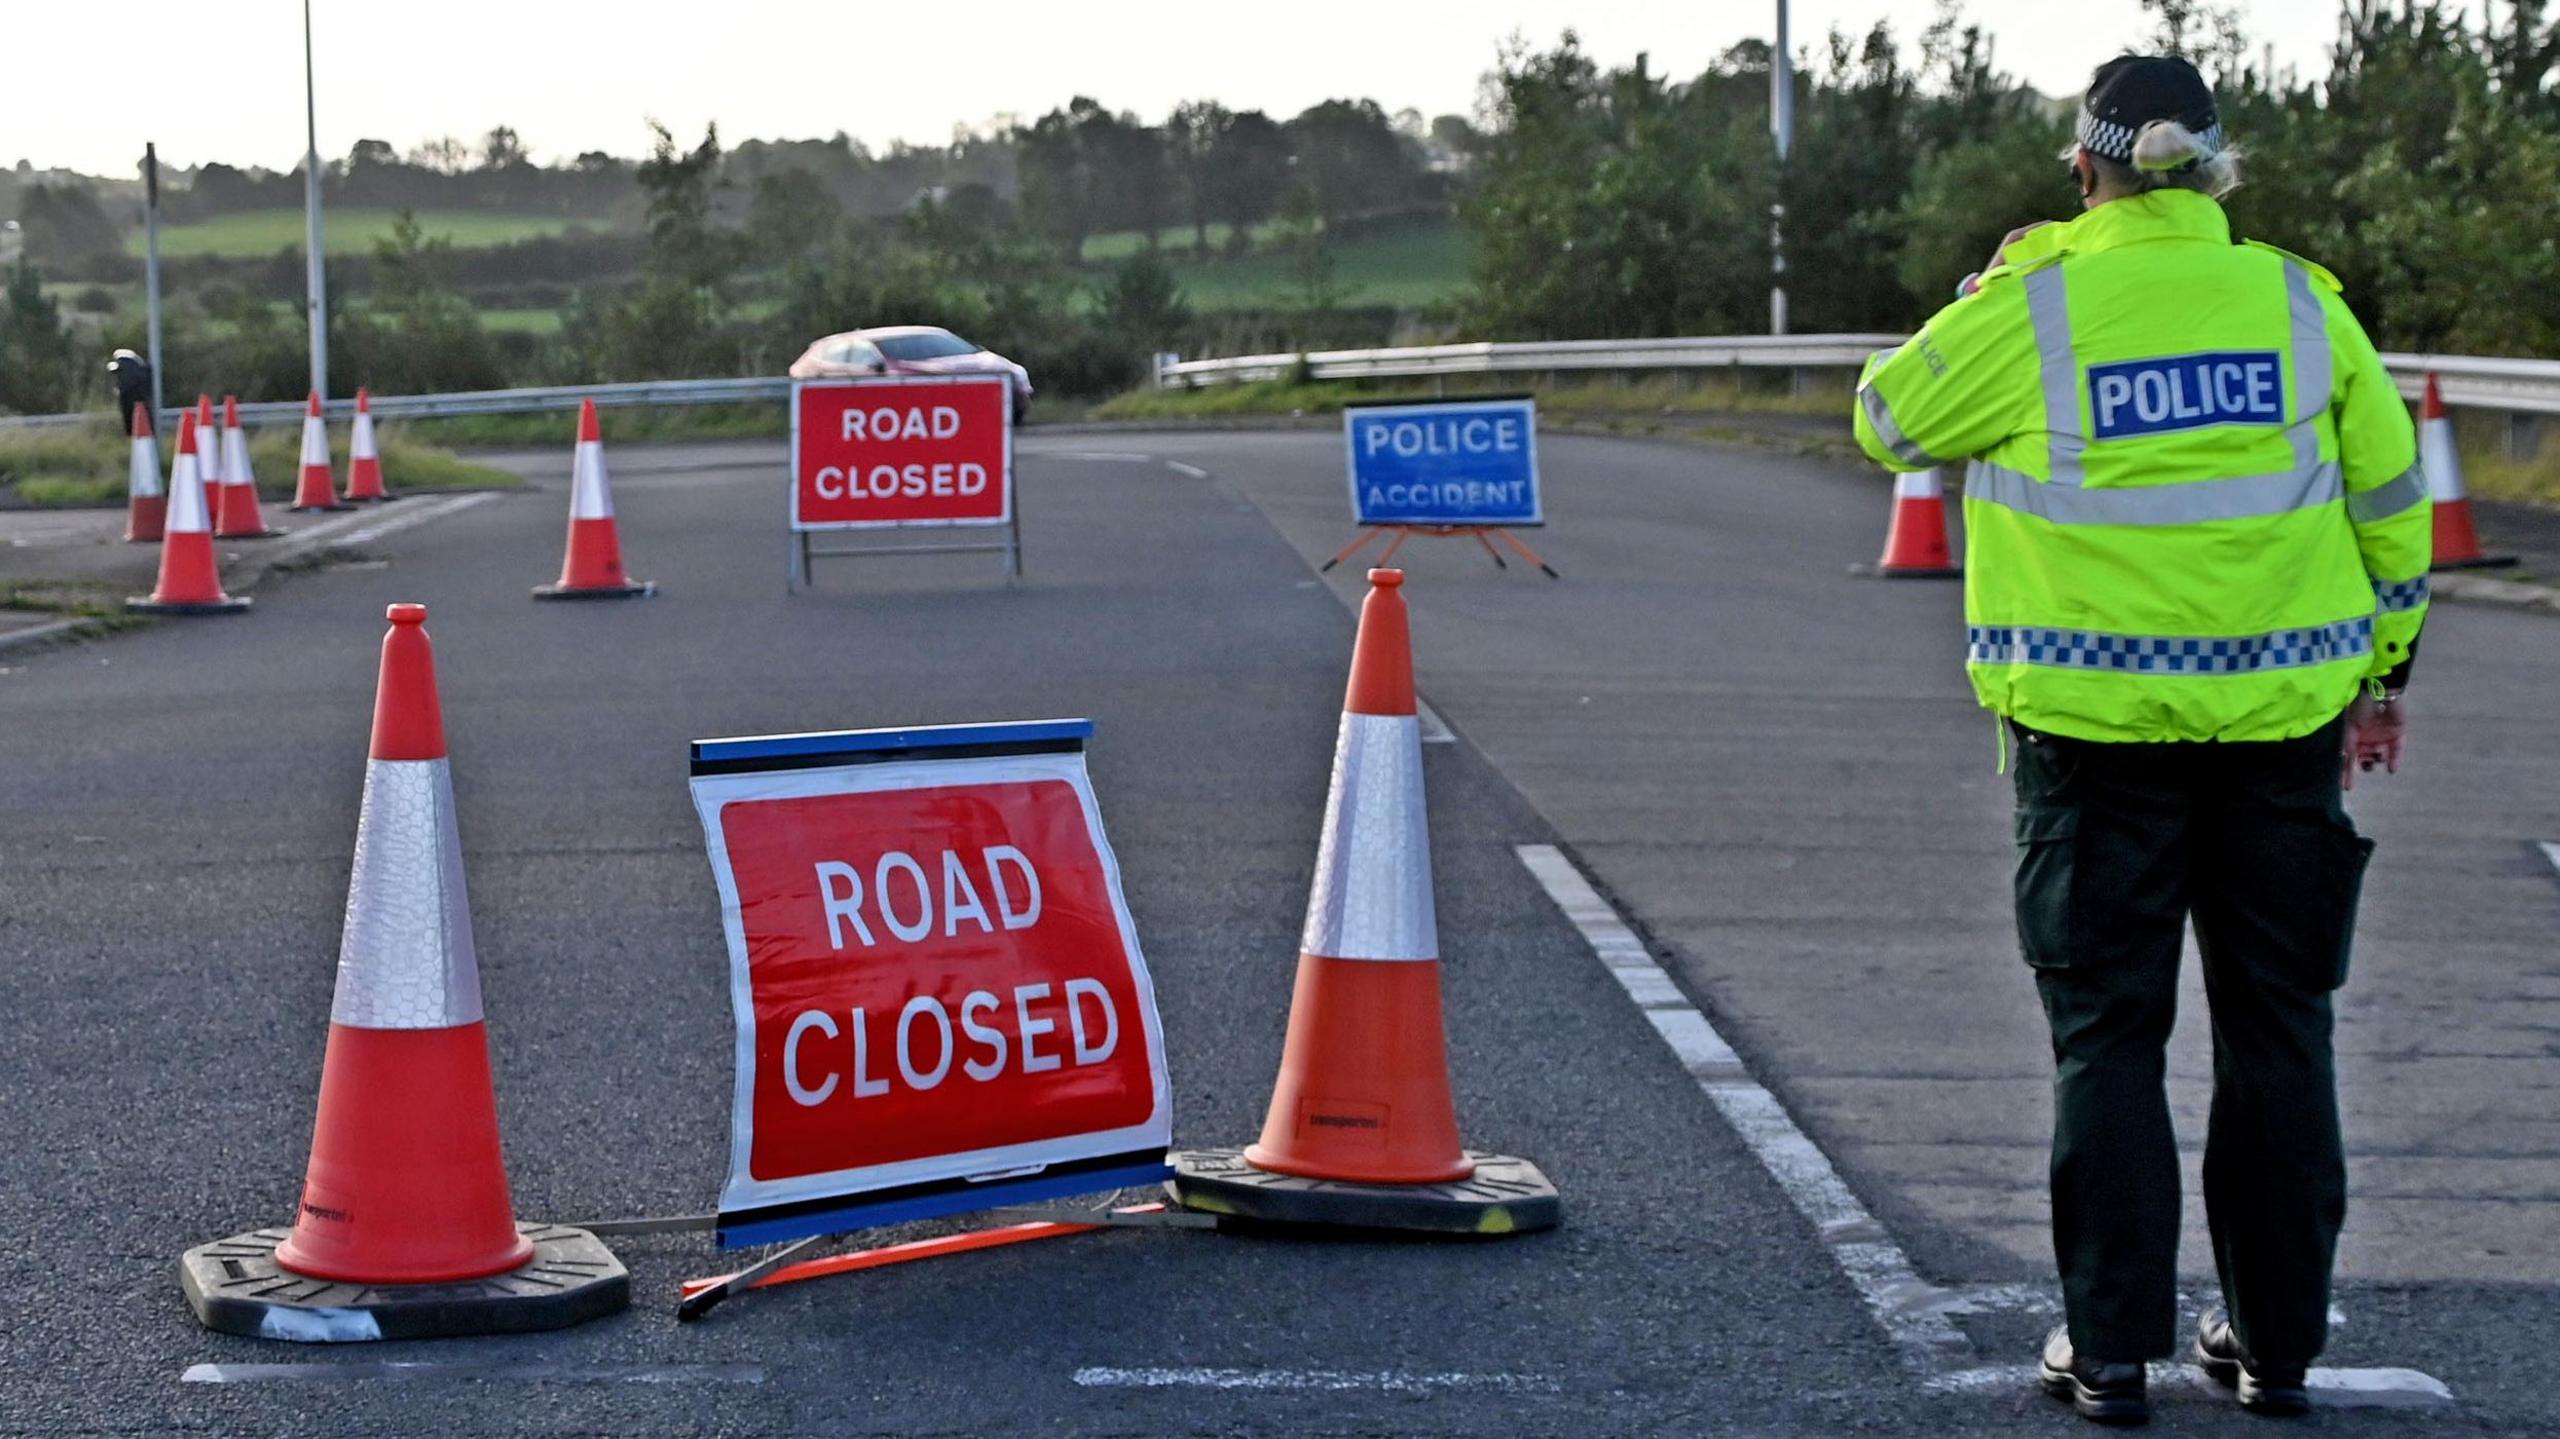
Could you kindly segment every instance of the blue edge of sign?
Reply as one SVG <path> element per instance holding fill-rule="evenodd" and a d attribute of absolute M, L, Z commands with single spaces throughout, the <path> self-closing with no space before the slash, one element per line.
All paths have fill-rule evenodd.
<path fill-rule="evenodd" d="M 1095 727 L 1089 719 L 1046 720 L 823 732 L 697 740 L 690 745 L 693 762 L 730 764 L 758 760 L 799 760 L 832 755 L 867 755 L 910 750 L 948 751 L 963 748 L 1090 740 Z"/>
<path fill-rule="evenodd" d="M 854 1198 L 841 1206 L 760 1219 L 754 1210 L 720 1214 L 714 1236 L 720 1249 L 772 1244 L 893 1224 L 966 1214 L 1005 1206 L 1163 1183 L 1175 1174 L 1169 1163 L 1156 1162 L 1049 1177 L 1036 1175 L 979 1184 L 957 1179 L 947 1188 L 886 1201 L 864 1202 Z"/>
<path fill-rule="evenodd" d="M 899 1223 L 951 1216 L 1005 1206 L 1160 1183 L 1174 1176 L 1170 1164 L 1150 1162 L 1112 1168 L 975 1183 L 959 1178 L 927 1191 L 875 1202 L 852 1198 L 838 1205 L 759 1217 L 757 1210 L 721 1214 L 714 1233 L 719 1249 L 765 1245 Z M 1091 738 L 1095 726 L 1089 720 L 1070 719 L 806 733 L 693 741 L 691 748 L 695 764 L 733 765 L 755 761 L 802 762 L 830 756 L 869 756 L 921 750 L 945 756 L 958 749 L 1080 742 Z"/>

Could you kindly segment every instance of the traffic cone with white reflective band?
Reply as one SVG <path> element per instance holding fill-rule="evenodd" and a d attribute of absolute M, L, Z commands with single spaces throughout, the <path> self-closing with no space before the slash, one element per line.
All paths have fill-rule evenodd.
<path fill-rule="evenodd" d="M 220 430 L 210 396 L 200 394 L 195 412 L 194 447 L 198 462 L 198 472 L 206 498 L 208 515 L 215 528 L 219 527 L 223 484 Z"/>
<path fill-rule="evenodd" d="M 335 492 L 326 424 L 321 401 L 317 390 L 310 391 L 301 437 L 299 481 L 292 509 L 303 512 L 344 510 L 352 507 L 339 500 Z"/>
<path fill-rule="evenodd" d="M 239 422 L 236 396 L 224 397 L 223 428 L 220 439 L 224 482 L 216 516 L 216 537 L 223 539 L 271 538 L 285 533 L 266 526 L 260 509 L 245 434 Z"/>
<path fill-rule="evenodd" d="M 2433 514 L 2433 569 L 2500 568 L 2518 563 L 2513 555 L 2490 555 L 2484 552 L 2476 530 L 2463 481 L 2452 423 L 2443 403 L 2436 375 L 2431 371 L 2425 377 L 2420 426 L 2420 461 L 2427 480 Z"/>
<path fill-rule="evenodd" d="M 534 588 L 536 598 L 561 599 L 640 597 L 655 593 L 655 584 L 631 580 L 624 569 L 595 406 L 591 399 L 583 402 L 574 457 L 569 531 L 561 576 L 556 583 Z"/>
<path fill-rule="evenodd" d="M 181 1276 L 200 1317 L 213 1328 L 299 1339 L 399 1338 L 553 1328 L 617 1309 L 627 1302 L 627 1273 L 586 1231 L 516 1223 L 504 1168 L 452 788 L 424 606 L 392 604 L 381 658 L 371 743 L 308 1170 L 291 1232 L 257 1231 L 187 1252 Z M 344 1333 L 332 1326 L 361 1313 L 369 1328 Z"/>
<path fill-rule="evenodd" d="M 201 478 L 202 454 L 195 412 L 182 411 L 163 529 L 162 550 L 155 589 L 148 597 L 128 597 L 124 602 L 126 610 L 141 613 L 197 614 L 233 613 L 249 608 L 249 598 L 228 596 L 221 587 L 213 544 L 207 498 Z"/>
<path fill-rule="evenodd" d="M 373 730 L 309 1170 L 294 1230 L 276 1256 L 287 1269 L 319 1277 L 366 1283 L 442 1283 L 477 1278 L 516 1267 L 531 1256 L 531 1244 L 516 1231 L 502 1159 L 475 955 L 435 673 L 423 605 L 395 604 L 382 651 Z"/>
<path fill-rule="evenodd" d="M 373 422 L 369 409 L 369 391 L 359 387 L 352 425 L 349 480 L 346 499 L 356 503 L 386 501 L 394 498 L 385 488 L 380 465 Z"/>
<path fill-rule="evenodd" d="M 1177 1153 L 1174 1192 L 1186 1205 L 1269 1220 L 1484 1233 L 1547 1227 L 1558 1214 L 1554 1189 L 1525 1159 L 1468 1152 L 1459 1139 L 1447 1059 L 1421 745 L 1402 572 L 1373 568 L 1358 628 L 1281 1063 L 1261 1139 L 1243 1150 Z"/>
<path fill-rule="evenodd" d="M 128 523 L 123 537 L 129 542 L 151 542 L 163 538 L 167 501 L 161 478 L 150 406 L 138 403 L 133 410 L 130 438 Z"/>
<path fill-rule="evenodd" d="M 1937 469 L 1897 474 L 1893 507 L 1883 554 L 1876 563 L 1853 565 L 1853 573 L 1888 578 L 1959 578 L 1963 572 L 1951 556 L 1942 485 Z"/>

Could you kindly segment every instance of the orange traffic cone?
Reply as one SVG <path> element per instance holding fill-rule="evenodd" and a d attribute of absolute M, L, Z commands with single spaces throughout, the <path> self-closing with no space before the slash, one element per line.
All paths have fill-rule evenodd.
<path fill-rule="evenodd" d="M 2518 563 L 2514 555 L 2490 555 L 2484 552 L 2476 530 L 2463 481 L 2452 424 L 2444 406 L 2436 376 L 2432 371 L 2425 376 L 2420 428 L 2420 458 L 2433 504 L 2433 570 L 2508 567 Z"/>
<path fill-rule="evenodd" d="M 392 604 L 381 658 L 371 745 L 307 1177 L 289 1236 L 263 1230 L 189 1252 L 181 1267 L 189 1298 L 209 1326 L 290 1338 L 390 1338 L 559 1327 L 627 1303 L 627 1273 L 586 1231 L 516 1224 L 504 1167 L 446 746 L 423 605 Z M 362 1314 L 371 1332 L 327 1331 L 352 1313 Z M 320 1299 L 342 1307 L 277 1314 L 277 1308 Z M 529 1275 L 523 1283 L 465 1285 L 515 1270 Z M 254 1271 L 269 1278 L 243 1287 L 226 1281 Z"/>
<path fill-rule="evenodd" d="M 1894 506 L 1882 557 L 1876 563 L 1852 565 L 1852 573 L 1886 578 L 1955 578 L 1964 573 L 1951 557 L 1942 487 L 1938 472 L 1934 469 L 1896 475 Z"/>
<path fill-rule="evenodd" d="M 291 508 L 297 511 L 332 511 L 352 508 L 336 497 L 325 420 L 320 396 L 314 389 L 310 394 L 301 437 L 300 470 L 296 496 Z"/>
<path fill-rule="evenodd" d="M 239 423 L 236 397 L 227 395 L 224 402 L 224 424 L 220 439 L 224 480 L 216 521 L 215 537 L 225 539 L 271 538 L 285 533 L 266 526 L 260 509 L 245 434 Z"/>
<path fill-rule="evenodd" d="M 200 394 L 194 414 L 195 420 L 194 434 L 199 476 L 206 497 L 208 517 L 215 528 L 219 527 L 223 485 L 220 431 L 209 395 Z"/>
<path fill-rule="evenodd" d="M 133 411 L 130 436 L 128 522 L 124 537 L 129 542 L 159 541 L 163 536 L 167 499 L 160 479 L 151 410 L 147 404 L 137 404 Z"/>
<path fill-rule="evenodd" d="M 1176 1194 L 1192 1206 L 1282 1221 L 1492 1232 L 1546 1227 L 1558 1216 L 1555 1190 L 1525 1159 L 1468 1152 L 1459 1139 L 1447 1063 L 1419 728 L 1401 571 L 1374 568 L 1360 618 L 1280 1069 L 1261 1138 L 1243 1151 L 1188 1152 L 1174 1156 Z"/>
<path fill-rule="evenodd" d="M 228 596 L 220 586 L 201 471 L 203 449 L 195 412 L 182 411 L 174 466 L 165 515 L 163 546 L 155 589 L 148 597 L 129 597 L 123 602 L 128 612 L 190 614 L 235 613 L 249 608 L 249 598 Z"/>
<path fill-rule="evenodd" d="M 624 569 L 595 407 L 591 399 L 582 403 L 579 433 L 574 454 L 570 522 L 562 574 L 555 584 L 536 587 L 531 593 L 541 599 L 569 599 L 643 597 L 655 593 L 655 583 L 631 580 Z"/>
<path fill-rule="evenodd" d="M 379 460 L 367 389 L 359 387 L 351 437 L 351 455 L 347 499 L 351 502 L 379 502 L 394 498 L 385 488 Z"/>

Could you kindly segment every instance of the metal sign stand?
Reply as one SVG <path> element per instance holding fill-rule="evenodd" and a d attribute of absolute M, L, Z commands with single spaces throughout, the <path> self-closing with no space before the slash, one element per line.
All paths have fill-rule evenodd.
<path fill-rule="evenodd" d="M 1508 570 L 1507 562 L 1491 541 L 1496 536 L 1551 579 L 1560 579 L 1559 573 L 1505 527 L 1492 525 L 1453 525 L 1398 524 L 1376 526 L 1366 529 L 1320 567 L 1320 572 L 1328 572 L 1390 530 L 1397 535 L 1377 561 L 1382 566 L 1391 562 L 1396 553 L 1415 535 L 1446 536 L 1469 535 L 1476 539 L 1499 569 Z"/>

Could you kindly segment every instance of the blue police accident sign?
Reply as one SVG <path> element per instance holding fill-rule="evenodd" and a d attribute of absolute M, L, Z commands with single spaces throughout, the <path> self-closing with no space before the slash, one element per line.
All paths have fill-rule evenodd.
<path fill-rule="evenodd" d="M 1536 526 L 1544 524 L 1536 461 L 1534 400 L 1520 397 L 1347 407 L 1344 413 L 1350 484 L 1356 522 L 1361 525 Z"/>

